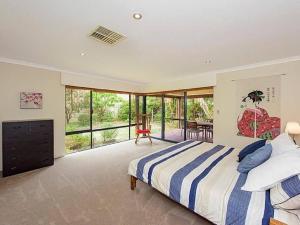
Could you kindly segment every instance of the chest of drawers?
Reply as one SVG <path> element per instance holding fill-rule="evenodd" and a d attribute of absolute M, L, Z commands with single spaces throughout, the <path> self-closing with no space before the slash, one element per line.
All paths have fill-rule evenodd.
<path fill-rule="evenodd" d="M 2 123 L 2 131 L 3 169 L 3 176 L 8 176 L 31 170 L 54 164 L 54 149 L 53 126 L 53 120 L 37 120 L 33 121 L 7 121 Z"/>

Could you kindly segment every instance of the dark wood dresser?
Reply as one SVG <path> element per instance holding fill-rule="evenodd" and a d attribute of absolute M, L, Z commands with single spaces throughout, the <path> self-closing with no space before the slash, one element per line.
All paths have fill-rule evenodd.
<path fill-rule="evenodd" d="M 3 177 L 8 176 L 31 170 L 47 166 L 54 165 L 54 147 L 53 124 L 53 120 L 35 120 L 33 121 L 6 121 L 2 123 L 2 134 L 3 136 L 2 140 L 3 160 Z"/>

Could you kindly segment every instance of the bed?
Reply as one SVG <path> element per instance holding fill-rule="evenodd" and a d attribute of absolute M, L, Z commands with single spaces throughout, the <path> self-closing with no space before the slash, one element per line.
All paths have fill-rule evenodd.
<path fill-rule="evenodd" d="M 137 180 L 143 181 L 160 192 L 215 224 L 226 225 L 257 225 L 282 224 L 278 221 L 291 225 L 300 225 L 299 218 L 295 215 L 282 210 L 277 210 L 272 207 L 270 200 L 270 191 L 262 192 L 250 192 L 242 191 L 241 188 L 246 181 L 247 175 L 238 173 L 237 168 L 238 165 L 237 158 L 240 149 L 208 143 L 195 141 L 185 141 L 147 155 L 141 158 L 131 161 L 128 172 L 131 177 L 131 188 L 135 189 Z"/>

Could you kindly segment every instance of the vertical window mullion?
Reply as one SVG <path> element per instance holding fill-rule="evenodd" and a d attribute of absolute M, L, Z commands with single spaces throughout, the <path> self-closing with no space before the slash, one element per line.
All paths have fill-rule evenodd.
<path fill-rule="evenodd" d="M 162 108 L 161 113 L 161 137 L 164 141 L 165 137 L 165 97 L 166 96 L 162 95 L 161 99 L 162 101 L 162 105 L 161 103 Z"/>
<path fill-rule="evenodd" d="M 90 128 L 91 144 L 91 149 L 94 147 L 93 142 L 93 130 L 92 132 L 93 128 L 93 123 L 92 121 L 93 117 L 92 119 L 93 115 L 93 92 L 91 89 L 90 94 Z"/>
<path fill-rule="evenodd" d="M 129 95 L 129 118 L 128 116 L 129 120 L 129 136 L 128 140 L 130 140 L 131 134 L 131 118 L 132 120 L 131 115 L 131 110 L 132 104 L 131 106 L 132 102 L 131 99 L 132 95 L 130 93 Z"/>
<path fill-rule="evenodd" d="M 184 92 L 184 141 L 187 140 L 187 92 Z"/>

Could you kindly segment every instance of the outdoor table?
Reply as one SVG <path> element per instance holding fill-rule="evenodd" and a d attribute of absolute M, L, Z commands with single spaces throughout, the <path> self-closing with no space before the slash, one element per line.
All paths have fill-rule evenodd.
<path fill-rule="evenodd" d="M 208 129 L 213 128 L 213 123 L 209 122 L 197 122 L 197 126 L 203 128 L 204 130 L 204 139 L 207 140 L 207 133 Z"/>

